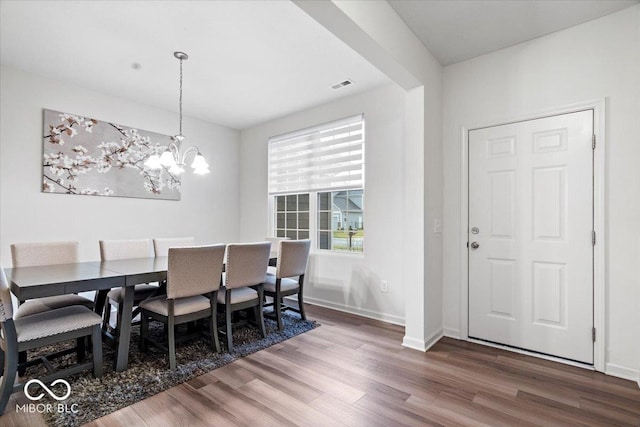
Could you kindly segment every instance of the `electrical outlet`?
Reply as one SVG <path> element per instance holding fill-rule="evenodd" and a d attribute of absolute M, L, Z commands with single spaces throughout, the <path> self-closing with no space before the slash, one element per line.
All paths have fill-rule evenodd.
<path fill-rule="evenodd" d="M 382 281 L 381 282 L 381 292 L 385 293 L 388 292 L 388 282 L 384 280 Z"/>

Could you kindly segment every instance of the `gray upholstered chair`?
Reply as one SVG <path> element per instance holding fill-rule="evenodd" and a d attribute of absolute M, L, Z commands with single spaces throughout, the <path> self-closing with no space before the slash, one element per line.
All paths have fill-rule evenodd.
<path fill-rule="evenodd" d="M 18 243 L 10 245 L 13 267 L 24 267 L 66 264 L 78 262 L 78 253 L 79 243 L 75 241 L 60 241 L 56 242 L 40 242 Z M 53 309 L 78 305 L 93 309 L 94 302 L 79 295 L 73 294 L 67 294 L 40 298 L 24 301 L 19 301 L 20 309 L 16 314 L 16 318 L 23 316 L 40 313 Z M 85 352 L 85 339 L 80 337 L 77 341 L 76 352 L 79 360 L 83 360 Z M 27 356 L 26 352 L 19 352 L 19 363 L 23 364 L 26 360 Z M 74 350 L 61 351 L 55 356 L 62 356 Z M 26 371 L 22 367 L 18 373 L 23 376 Z"/>
<path fill-rule="evenodd" d="M 212 346 L 217 354 L 220 350 L 217 332 L 217 294 L 220 287 L 224 261 L 225 245 L 170 248 L 168 251 L 167 294 L 147 299 L 141 302 L 142 318 L 140 344 L 141 350 L 146 350 L 146 344 L 150 342 L 168 352 L 170 369 L 175 371 L 176 365 L 175 344 L 176 346 L 175 329 L 176 325 L 195 321 L 201 319 L 209 319 L 209 329 L 211 334 Z M 149 318 L 159 321 L 167 325 L 168 339 L 167 346 L 151 341 L 148 337 Z"/>
<path fill-rule="evenodd" d="M 72 339 L 79 339 L 88 336 L 92 336 L 93 348 L 93 361 L 77 365 L 55 372 L 49 363 L 45 362 L 40 357 L 32 361 L 26 361 L 26 365 L 32 365 L 42 361 L 50 374 L 37 379 L 48 385 L 54 380 L 92 368 L 94 376 L 98 378 L 102 376 L 102 360 L 101 317 L 85 306 L 79 305 L 57 308 L 34 314 L 20 316 L 20 307 L 14 315 L 11 296 L 4 270 L 0 266 L 0 357 L 2 361 L 2 381 L 0 385 L 0 415 L 3 414 L 11 394 L 22 389 L 25 384 L 15 384 L 16 373 L 24 364 L 18 362 L 18 352 L 24 353 L 28 350 Z"/>
<path fill-rule="evenodd" d="M 273 298 L 273 302 L 264 306 L 267 307 L 272 305 L 274 309 L 273 313 L 280 331 L 284 330 L 282 319 L 282 311 L 287 310 L 292 310 L 300 313 L 302 319 L 307 319 L 304 311 L 303 292 L 303 287 L 304 279 L 310 248 L 310 240 L 283 240 L 279 242 L 278 256 L 275 275 L 268 274 L 264 286 L 264 295 Z M 295 294 L 298 296 L 298 309 L 285 305 L 283 298 Z M 267 317 L 272 317 L 268 313 Z"/>
<path fill-rule="evenodd" d="M 265 237 L 265 241 L 267 241 L 271 242 L 271 250 L 273 255 L 273 252 L 278 250 L 279 246 L 279 242 L 284 240 L 288 240 L 291 238 L 285 237 Z M 269 268 L 268 266 L 267 273 L 270 274 L 274 274 L 276 273 L 276 269 L 274 264 L 270 263 Z"/>
<path fill-rule="evenodd" d="M 164 257 L 168 256 L 168 252 L 170 247 L 189 247 L 195 245 L 195 241 L 193 237 L 180 237 L 178 238 L 154 238 L 153 241 L 154 249 L 156 257 Z"/>
<path fill-rule="evenodd" d="M 19 243 L 11 245 L 11 252 L 13 267 L 23 267 L 74 263 L 78 262 L 78 242 L 72 241 L 61 241 L 59 242 L 45 242 Z M 20 315 L 34 314 L 57 308 L 76 305 L 82 305 L 93 309 L 93 301 L 78 295 L 72 294 L 46 297 L 25 301 L 20 301 L 21 306 Z"/>
<path fill-rule="evenodd" d="M 151 239 L 131 239 L 127 240 L 99 240 L 101 261 L 106 261 L 126 259 L 145 258 L 154 257 L 155 253 Z M 111 306 L 117 306 L 118 310 L 115 335 L 119 336 L 120 324 L 122 317 L 122 310 L 124 294 L 124 289 L 121 288 L 111 289 L 107 295 L 104 311 L 103 329 L 108 330 L 111 313 Z M 141 284 L 134 287 L 134 298 L 133 305 L 138 306 L 140 302 L 161 292 L 161 287 L 157 284 Z M 137 315 L 137 308 L 134 312 L 133 317 Z"/>
<path fill-rule="evenodd" d="M 264 338 L 266 334 L 262 309 L 263 299 L 263 283 L 265 279 L 269 260 L 271 243 L 266 241 L 257 243 L 239 244 L 227 244 L 226 267 L 223 281 L 225 286 L 218 292 L 217 299 L 219 304 L 224 307 L 226 324 L 225 331 L 220 331 L 226 334 L 229 353 L 233 350 L 232 321 L 232 312 L 253 308 L 256 321 Z"/>

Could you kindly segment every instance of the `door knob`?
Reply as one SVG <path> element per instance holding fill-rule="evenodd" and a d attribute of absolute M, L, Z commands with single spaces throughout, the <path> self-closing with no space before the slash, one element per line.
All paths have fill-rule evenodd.
<path fill-rule="evenodd" d="M 478 247 L 480 246 L 478 242 L 472 242 L 471 244 L 471 248 L 474 249 L 480 248 Z"/>

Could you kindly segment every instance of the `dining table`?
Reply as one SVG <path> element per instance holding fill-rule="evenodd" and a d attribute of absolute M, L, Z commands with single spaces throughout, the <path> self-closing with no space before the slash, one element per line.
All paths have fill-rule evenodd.
<path fill-rule="evenodd" d="M 107 337 L 115 341 L 117 347 L 114 363 L 114 369 L 119 372 L 127 369 L 133 311 L 134 289 L 135 285 L 146 283 L 159 282 L 166 280 L 168 264 L 168 256 L 143 258 L 81 262 L 75 263 L 11 268 L 5 271 L 10 284 L 11 291 L 19 301 L 50 296 L 92 291 L 96 291 L 95 312 L 102 314 L 108 292 L 113 288 L 121 288 L 122 296 L 122 319 L 118 336 L 114 337 L 106 331 L 102 331 Z M 275 266 L 277 261 L 277 253 L 271 252 L 269 266 Z"/>
<path fill-rule="evenodd" d="M 7 269 L 6 274 L 10 283 L 11 291 L 19 301 L 51 296 L 92 291 L 96 291 L 95 311 L 101 314 L 105 304 L 107 293 L 113 288 L 121 288 L 123 295 L 122 324 L 117 338 L 104 331 L 106 335 L 115 341 L 117 347 L 114 367 L 116 371 L 123 371 L 127 369 L 133 308 L 134 286 L 138 284 L 153 282 L 160 282 L 166 279 L 168 261 L 168 257 L 145 258 L 84 262 L 65 264 L 22 267 Z"/>

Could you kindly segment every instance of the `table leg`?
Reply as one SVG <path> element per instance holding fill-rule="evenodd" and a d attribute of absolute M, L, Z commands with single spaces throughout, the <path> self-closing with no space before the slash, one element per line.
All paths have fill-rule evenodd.
<path fill-rule="evenodd" d="M 119 372 L 123 371 L 127 369 L 128 358 L 130 339 L 132 316 L 133 307 L 134 287 L 132 286 L 125 286 L 124 291 L 122 313 L 122 318 L 119 327 L 118 345 L 115 370 Z"/>

